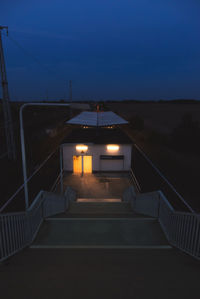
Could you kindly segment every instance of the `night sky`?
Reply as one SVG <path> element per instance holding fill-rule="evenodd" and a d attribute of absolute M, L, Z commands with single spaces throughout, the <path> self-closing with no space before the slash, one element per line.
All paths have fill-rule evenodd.
<path fill-rule="evenodd" d="M 181 98 L 200 99 L 200 0 L 194 0 L 55 0 L 2 0 L 0 8 L 0 24 L 9 26 L 10 38 L 3 36 L 5 54 L 10 93 L 12 100 L 35 100 L 68 98 L 68 81 L 72 79 L 74 100 L 132 99 L 145 100 L 174 99 Z"/>

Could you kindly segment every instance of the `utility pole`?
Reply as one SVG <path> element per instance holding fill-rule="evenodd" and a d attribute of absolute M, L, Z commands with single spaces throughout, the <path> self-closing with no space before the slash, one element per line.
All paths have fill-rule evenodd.
<path fill-rule="evenodd" d="M 4 56 L 2 40 L 2 30 L 6 30 L 8 36 L 8 27 L 6 26 L 0 26 L 0 68 L 1 72 L 2 92 L 2 102 L 4 117 L 5 130 L 7 146 L 8 156 L 9 159 L 16 159 L 16 150 L 14 136 L 13 126 L 11 112 L 10 106 L 10 102 L 8 88 L 8 84 L 7 80 L 5 63 Z"/>
<path fill-rule="evenodd" d="M 48 90 L 46 90 L 46 98 L 47 102 L 49 99 L 48 94 Z"/>
<path fill-rule="evenodd" d="M 70 80 L 69 83 L 69 102 L 71 106 L 72 104 L 72 80 Z M 69 112 L 69 117 L 72 118 L 73 114 L 72 112 L 72 108 L 70 105 Z"/>
<path fill-rule="evenodd" d="M 72 102 L 72 80 L 70 80 L 69 83 L 69 102 Z"/>

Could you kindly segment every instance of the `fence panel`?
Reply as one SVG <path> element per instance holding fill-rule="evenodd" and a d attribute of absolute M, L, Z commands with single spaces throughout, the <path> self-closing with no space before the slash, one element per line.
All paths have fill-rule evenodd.
<path fill-rule="evenodd" d="M 136 198 L 136 194 L 135 190 L 133 186 L 129 186 L 131 187 L 126 188 L 124 192 L 123 191 L 122 200 L 125 202 L 130 202 L 133 209 L 134 209 L 134 203 Z"/>
<path fill-rule="evenodd" d="M 28 233 L 27 228 L 28 230 L 27 221 L 27 217 L 26 213 L 18 213 L 14 214 L 8 214 L 0 215 L 0 260 L 3 260 L 8 257 L 15 253 L 21 249 L 28 245 L 29 241 Z"/>
<path fill-rule="evenodd" d="M 159 205 L 159 193 L 157 192 L 152 192 L 148 193 L 142 194 L 137 194 L 136 197 L 135 203 L 135 207 L 134 209 L 136 213 L 140 213 L 146 215 L 148 215 L 154 217 L 158 217 Z"/>
<path fill-rule="evenodd" d="M 44 193 L 45 199 L 43 206 L 43 214 L 44 218 L 48 217 L 52 215 L 58 214 L 64 212 L 66 209 L 66 202 L 67 200 L 65 196 L 56 195 L 56 194 L 48 192 L 46 192 Z"/>
<path fill-rule="evenodd" d="M 68 201 L 70 196 L 74 199 L 75 193 L 72 189 L 68 189 L 67 196 L 61 196 L 48 192 L 40 191 L 36 198 L 27 211 L 28 212 L 14 213 L 0 214 L 0 262 L 19 251 L 30 244 L 35 237 L 42 223 L 44 218 L 55 214 L 64 212 L 68 206 Z"/>
<path fill-rule="evenodd" d="M 199 259 L 200 257 L 200 216 L 194 213 L 176 212 L 170 208 L 169 204 L 164 199 L 162 196 L 160 201 L 159 218 L 159 222 L 169 242 L 176 247 L 182 250 Z"/>
<path fill-rule="evenodd" d="M 76 197 L 76 192 L 70 187 L 68 186 L 65 190 L 64 195 L 66 196 L 67 200 L 67 204 L 66 209 L 68 209 L 70 201 L 76 201 L 77 195 Z"/>
<path fill-rule="evenodd" d="M 176 212 L 160 190 L 156 192 L 141 194 L 137 194 L 134 202 L 133 211 L 146 215 L 157 217 L 162 229 L 166 236 L 170 244 L 176 247 L 198 259 L 200 259 L 200 215 L 198 214 L 186 212 Z"/>

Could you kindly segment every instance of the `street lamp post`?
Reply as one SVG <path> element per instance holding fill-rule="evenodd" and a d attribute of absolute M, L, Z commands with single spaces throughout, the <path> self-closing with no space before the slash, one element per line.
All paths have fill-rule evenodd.
<path fill-rule="evenodd" d="M 22 163 L 23 173 L 24 187 L 25 203 L 25 207 L 27 211 L 29 204 L 28 188 L 27 179 L 27 171 L 26 160 L 25 143 L 24 136 L 23 117 L 23 111 L 25 107 L 30 106 L 69 106 L 69 104 L 65 104 L 49 103 L 24 103 L 20 108 L 19 119 L 20 117 L 20 133 L 21 145 Z"/>
<path fill-rule="evenodd" d="M 82 169 L 81 176 L 83 176 L 84 166 L 84 158 L 83 160 L 84 151 L 81 152 L 82 165 Z"/>

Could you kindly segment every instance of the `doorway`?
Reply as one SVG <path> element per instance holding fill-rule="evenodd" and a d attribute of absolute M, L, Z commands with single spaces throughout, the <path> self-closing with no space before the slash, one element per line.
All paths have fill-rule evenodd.
<path fill-rule="evenodd" d="M 92 173 L 92 156 L 73 156 L 73 172 L 78 174 L 83 173 Z"/>

